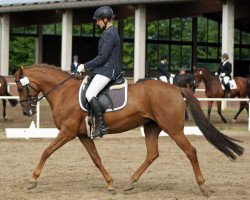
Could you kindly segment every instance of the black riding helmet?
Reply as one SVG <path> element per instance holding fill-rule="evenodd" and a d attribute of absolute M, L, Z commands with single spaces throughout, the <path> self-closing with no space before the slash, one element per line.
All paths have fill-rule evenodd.
<path fill-rule="evenodd" d="M 229 59 L 229 57 L 228 53 L 223 53 L 222 58 Z"/>
<path fill-rule="evenodd" d="M 115 17 L 115 16 L 111 7 L 107 6 L 103 6 L 99 8 L 95 11 L 93 18 L 95 20 L 101 20 L 105 18 L 112 19 Z"/>
<path fill-rule="evenodd" d="M 78 62 L 79 58 L 77 55 L 74 55 L 73 58 L 74 62 L 76 59 Z"/>

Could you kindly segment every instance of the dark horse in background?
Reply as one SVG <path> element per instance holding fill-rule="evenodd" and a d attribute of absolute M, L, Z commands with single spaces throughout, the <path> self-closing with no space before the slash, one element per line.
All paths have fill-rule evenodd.
<path fill-rule="evenodd" d="M 194 69 L 196 84 L 199 85 L 203 79 L 203 81 L 205 85 L 205 93 L 208 98 L 224 98 L 225 91 L 222 88 L 221 83 L 218 76 L 216 76 L 210 71 L 207 68 L 203 67 L 201 68 L 194 68 Z M 249 88 L 250 90 L 250 82 L 247 78 L 239 77 L 234 77 L 235 83 L 236 81 L 237 88 L 232 90 L 231 92 L 232 92 L 231 96 L 232 98 L 236 97 L 241 98 L 246 98 L 250 93 Z M 237 121 L 237 118 L 244 108 L 246 109 L 248 114 L 248 102 L 244 101 L 240 101 L 240 107 L 238 111 L 234 117 L 233 116 L 233 121 Z M 217 105 L 217 111 L 221 118 L 224 123 L 227 123 L 227 121 L 224 117 L 221 112 L 221 101 L 216 101 Z M 210 116 L 213 103 L 213 101 L 208 101 L 208 120 L 210 120 Z"/>
<path fill-rule="evenodd" d="M 173 83 L 172 84 L 176 85 L 176 86 L 184 88 L 188 88 L 190 90 L 194 93 L 196 88 L 197 88 L 197 86 L 195 82 L 195 78 L 194 74 L 188 73 L 184 73 L 186 74 L 179 74 L 175 75 L 173 79 Z M 145 80 L 149 80 L 152 78 L 144 78 L 146 79 L 141 79 L 137 82 L 140 82 Z M 158 80 L 160 80 L 158 76 L 157 79 Z M 170 84 L 172 83 L 167 82 Z"/>
<path fill-rule="evenodd" d="M 195 78 L 194 74 L 188 73 L 184 73 L 186 74 L 178 74 L 174 77 L 173 82 L 173 84 L 179 87 L 187 88 L 191 90 L 194 93 L 197 87 L 195 80 Z"/>
<path fill-rule="evenodd" d="M 112 112 L 108 112 L 103 115 L 110 134 L 115 134 L 130 130 L 140 126 L 144 126 L 145 139 L 147 150 L 146 159 L 129 179 L 125 190 L 131 190 L 144 172 L 153 162 L 159 156 L 158 143 L 159 134 L 163 129 L 171 137 L 185 154 L 190 161 L 196 178 L 196 181 L 202 193 L 207 196 L 208 194 L 204 184 L 205 180 L 201 172 L 198 161 L 196 150 L 190 143 L 184 133 L 185 116 L 186 105 L 190 111 L 195 122 L 202 132 L 207 140 L 232 160 L 236 159 L 236 155 L 242 155 L 245 150 L 234 141 L 238 141 L 225 135 L 215 128 L 206 118 L 199 104 L 199 102 L 189 90 L 165 83 L 161 81 L 152 80 L 148 80 L 143 82 L 128 85 L 128 101 L 125 108 Z M 14 75 L 18 90 L 21 104 L 24 115 L 30 116 L 36 114 L 36 104 L 38 99 L 38 95 L 41 91 L 50 105 L 52 112 L 54 121 L 56 126 L 60 131 L 58 135 L 44 151 L 29 183 L 28 190 L 37 186 L 37 179 L 40 175 L 47 159 L 51 156 L 51 154 L 68 142 L 77 137 L 84 146 L 98 169 L 100 170 L 106 181 L 110 192 L 114 192 L 113 183 L 113 179 L 105 168 L 99 156 L 93 140 L 88 137 L 87 132 L 88 132 L 85 120 L 88 114 L 80 108 L 78 100 L 78 91 L 82 81 L 77 79 L 72 78 L 72 76 L 58 68 L 46 65 L 35 65 L 23 69 L 19 69 Z M 28 84 L 22 85 L 20 81 L 23 77 L 30 80 Z M 182 98 L 185 97 L 185 102 Z"/>
<path fill-rule="evenodd" d="M 6 79 L 2 76 L 0 76 L 0 96 L 13 96 L 8 92 L 7 87 L 7 83 Z M 8 116 L 7 118 L 6 111 L 6 106 L 7 102 L 6 99 L 2 99 L 3 107 L 3 119 L 6 120 L 7 120 Z M 12 107 L 16 106 L 18 102 L 16 99 L 8 99 L 8 100 Z"/>

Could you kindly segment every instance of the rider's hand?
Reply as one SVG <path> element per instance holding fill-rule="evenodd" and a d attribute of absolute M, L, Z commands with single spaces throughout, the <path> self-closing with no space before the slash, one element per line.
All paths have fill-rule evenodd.
<path fill-rule="evenodd" d="M 224 73 L 221 73 L 220 76 L 223 77 L 227 74 Z"/>
<path fill-rule="evenodd" d="M 218 72 L 215 72 L 215 76 L 218 76 Z"/>
<path fill-rule="evenodd" d="M 80 72 L 84 73 L 85 71 L 84 64 L 80 64 L 77 69 L 77 72 L 81 73 Z"/>

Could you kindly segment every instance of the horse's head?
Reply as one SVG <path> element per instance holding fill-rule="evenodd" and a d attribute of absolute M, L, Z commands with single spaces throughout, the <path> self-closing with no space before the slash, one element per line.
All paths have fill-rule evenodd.
<path fill-rule="evenodd" d="M 203 72 L 202 68 L 193 67 L 194 75 L 196 86 L 196 88 L 198 88 L 200 84 L 201 83 L 203 78 L 202 74 Z"/>
<path fill-rule="evenodd" d="M 33 82 L 30 79 L 25 73 L 23 68 L 20 68 L 14 75 L 15 80 L 17 87 L 18 92 L 20 99 L 20 103 L 22 107 L 23 114 L 27 116 L 31 116 L 35 114 L 36 114 L 36 108 L 38 97 L 38 95 L 40 91 L 37 85 Z"/>

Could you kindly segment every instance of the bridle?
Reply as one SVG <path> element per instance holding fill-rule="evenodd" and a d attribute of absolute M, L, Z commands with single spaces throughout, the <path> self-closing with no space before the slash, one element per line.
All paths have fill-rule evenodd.
<path fill-rule="evenodd" d="M 36 107 L 38 101 L 42 100 L 36 96 L 37 97 L 33 96 L 33 95 L 30 89 L 30 88 L 38 93 L 40 92 L 36 89 L 29 83 L 25 85 L 22 84 L 20 80 L 26 77 L 23 77 L 19 80 L 15 80 L 16 83 L 21 83 L 22 87 L 22 88 L 18 88 L 18 92 L 19 91 L 23 88 L 26 90 L 27 96 L 28 94 L 28 99 L 25 99 L 21 100 L 20 98 L 20 104 L 24 106 L 23 103 L 25 102 L 29 102 L 30 107 Z"/>
<path fill-rule="evenodd" d="M 28 99 L 26 99 L 20 100 L 20 104 L 24 106 L 22 103 L 27 102 L 29 102 L 29 106 L 32 107 L 36 107 L 37 103 L 45 97 L 45 98 L 53 91 L 62 85 L 70 79 L 76 75 L 72 74 L 69 77 L 57 85 L 52 88 L 47 92 L 40 97 L 38 99 L 38 96 L 33 96 L 32 92 L 31 92 L 30 88 L 39 94 L 40 92 L 29 83 L 31 83 L 26 75 L 24 78 L 24 76 L 20 79 L 19 80 L 15 80 L 16 83 L 21 83 L 22 87 L 22 88 L 18 89 L 19 92 L 24 87 L 28 96 Z M 22 79 L 26 79 L 26 84 L 24 84 L 22 83 Z"/>

